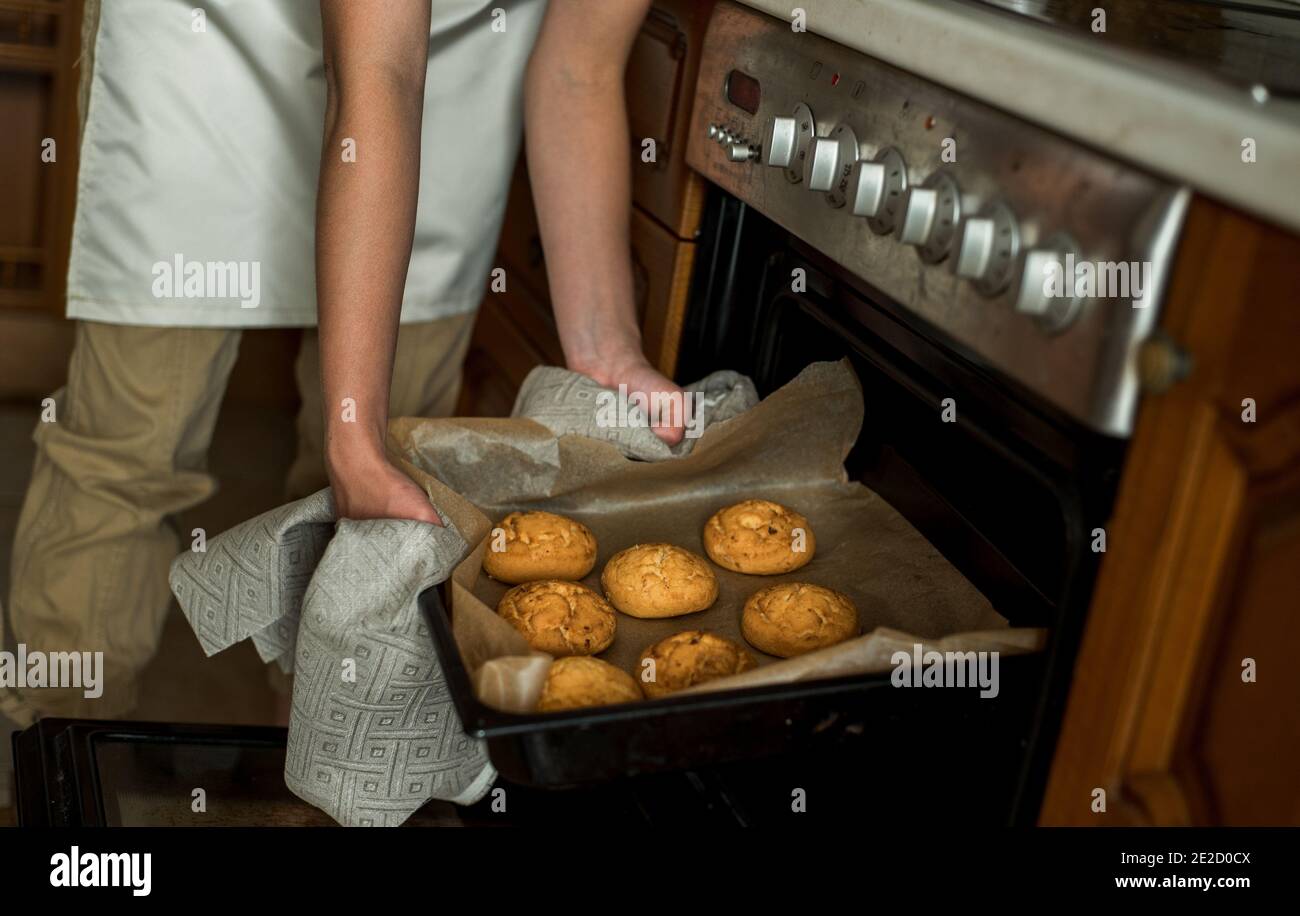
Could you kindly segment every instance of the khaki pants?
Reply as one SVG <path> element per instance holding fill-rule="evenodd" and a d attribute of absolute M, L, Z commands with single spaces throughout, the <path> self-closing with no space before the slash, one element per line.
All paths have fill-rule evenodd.
<path fill-rule="evenodd" d="M 125 715 L 136 705 L 137 678 L 155 653 L 171 601 L 167 576 L 181 543 L 172 517 L 212 496 L 218 487 L 206 470 L 206 457 L 227 381 L 237 355 L 241 331 L 230 329 L 158 328 L 78 322 L 66 387 L 55 394 L 57 419 L 36 428 L 37 457 L 15 536 L 9 609 L 11 632 L 3 647 L 15 652 L 20 642 L 29 650 L 103 652 L 103 697 L 86 699 L 81 689 L 43 688 L 0 692 L 0 711 L 24 725 L 37 716 L 108 718 Z M 400 328 L 390 406 L 391 416 L 448 416 L 454 411 L 473 321 L 473 313 Z M 323 427 L 316 331 L 306 331 L 295 369 L 303 404 L 297 420 L 298 451 L 287 482 L 287 497 L 297 499 L 327 485 L 323 456 Z"/>

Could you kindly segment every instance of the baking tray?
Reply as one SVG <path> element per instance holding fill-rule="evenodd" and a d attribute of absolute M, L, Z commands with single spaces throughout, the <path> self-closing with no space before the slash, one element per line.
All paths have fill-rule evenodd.
<path fill-rule="evenodd" d="M 485 740 L 494 767 L 510 781 L 537 787 L 566 787 L 638 775 L 811 750 L 873 745 L 883 753 L 896 753 L 900 768 L 906 768 L 913 742 L 940 740 L 949 747 L 970 740 L 978 743 L 963 750 L 967 756 L 1003 748 L 1018 754 L 1028 733 L 1042 682 L 1044 654 L 1004 655 L 999 659 L 999 692 L 997 697 L 981 698 L 977 689 L 895 688 L 888 672 L 702 693 L 683 694 L 633 703 L 541 714 L 520 714 L 501 711 L 480 702 L 455 639 L 443 585 L 422 591 L 418 604 L 428 623 L 451 697 L 467 734 Z"/>

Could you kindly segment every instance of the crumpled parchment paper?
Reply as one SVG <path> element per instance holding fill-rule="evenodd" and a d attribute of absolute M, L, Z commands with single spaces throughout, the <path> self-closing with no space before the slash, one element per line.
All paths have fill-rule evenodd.
<path fill-rule="evenodd" d="M 847 362 L 814 364 L 752 409 L 736 378 L 729 378 L 736 400 L 718 399 L 703 435 L 662 461 L 634 459 L 669 452 L 650 430 L 593 430 L 591 399 L 572 394 L 580 384 L 542 369 L 529 376 L 516 404 L 531 411 L 547 404 L 545 430 L 526 420 L 400 420 L 390 427 L 390 444 L 408 461 L 473 502 L 494 523 L 512 510 L 545 509 L 574 517 L 590 527 L 598 541 L 598 561 L 584 583 L 600 592 L 599 574 L 610 555 L 636 543 L 667 541 L 705 555 L 701 538 L 705 521 L 719 508 L 749 497 L 769 498 L 795 508 L 807 517 L 817 537 L 816 557 L 803 568 L 781 576 L 749 576 L 711 566 L 719 581 L 719 598 L 708 610 L 676 618 L 645 620 L 618 614 L 615 642 L 598 656 L 639 677 L 636 661 L 645 647 L 683 629 L 707 629 L 742 642 L 740 619 L 744 600 L 756 590 L 778 582 L 808 581 L 847 593 L 858 608 L 862 637 L 786 661 L 751 650 L 760 665 L 753 671 L 692 688 L 703 691 L 890 670 L 892 652 L 917 645 L 940 651 L 995 650 L 1008 654 L 1040 649 L 1045 634 L 1039 629 L 1014 629 L 963 576 L 895 510 L 865 486 L 848 480 L 843 465 L 865 418 L 861 388 Z M 480 573 L 486 536 L 454 570 L 450 592 L 454 633 L 481 700 L 504 711 L 532 712 L 551 657 L 533 650 L 494 610 L 507 587 Z M 628 448 L 631 432 L 640 434 L 644 448 Z"/>

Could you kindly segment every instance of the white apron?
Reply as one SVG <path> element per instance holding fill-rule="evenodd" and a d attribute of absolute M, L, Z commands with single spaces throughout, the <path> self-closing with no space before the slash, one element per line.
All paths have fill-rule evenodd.
<path fill-rule="evenodd" d="M 319 0 L 109 0 L 100 9 L 81 150 L 77 204 L 68 275 L 68 317 L 122 324 L 241 327 L 315 325 L 314 214 L 325 102 Z M 523 71 L 540 23 L 546 0 L 432 0 L 432 19 L 417 223 L 401 321 L 426 321 L 476 309 L 488 282 L 521 131 Z M 206 15 L 205 31 L 194 31 L 194 10 L 200 6 Z M 360 145 L 356 156 L 383 154 Z"/>

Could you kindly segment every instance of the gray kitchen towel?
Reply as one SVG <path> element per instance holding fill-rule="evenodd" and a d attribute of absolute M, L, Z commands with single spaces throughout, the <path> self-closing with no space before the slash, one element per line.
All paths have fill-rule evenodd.
<path fill-rule="evenodd" d="M 444 513 L 445 527 L 405 520 L 337 521 L 329 489 L 255 517 L 209 540 L 204 551 L 183 553 L 173 561 L 169 583 L 206 655 L 250 638 L 263 659 L 295 673 L 285 776 L 289 789 L 345 825 L 399 825 L 431 798 L 469 805 L 483 796 L 496 778 L 483 742 L 464 734 L 416 599 L 422 590 L 445 580 L 472 548 Z M 556 436 L 584 435 L 612 442 L 628 457 L 654 461 L 686 454 L 695 445 L 693 435 L 671 450 L 642 422 L 625 423 L 626 413 L 609 415 L 601 387 L 584 376 L 554 367 L 538 367 L 525 379 L 512 414 L 541 423 Z M 716 372 L 685 390 L 691 392 L 698 430 L 737 415 L 758 402 L 753 383 L 734 372 Z"/>
<path fill-rule="evenodd" d="M 408 520 L 339 521 L 336 529 L 330 492 L 325 490 L 249 520 L 210 540 L 206 551 L 181 554 L 171 565 L 170 586 L 208 656 L 251 636 L 263 657 L 295 672 L 285 774 L 286 786 L 345 825 L 399 825 L 432 797 L 468 805 L 486 794 L 495 776 L 482 743 L 466 736 L 456 715 L 416 598 L 423 589 L 444 580 L 468 551 L 468 545 L 445 516 L 446 528 Z"/>
<path fill-rule="evenodd" d="M 732 418 L 759 403 L 756 389 L 748 378 L 730 370 L 717 371 L 684 388 L 690 408 L 691 425 L 682 441 L 671 448 L 653 433 L 646 419 L 619 405 L 616 393 L 583 375 L 560 368 L 543 366 L 533 369 L 526 378 L 516 399 L 512 416 L 528 418 L 543 425 L 557 436 L 573 434 L 612 442 L 625 456 L 650 461 L 682 456 L 691 452 L 699 434 L 712 423 Z"/>

